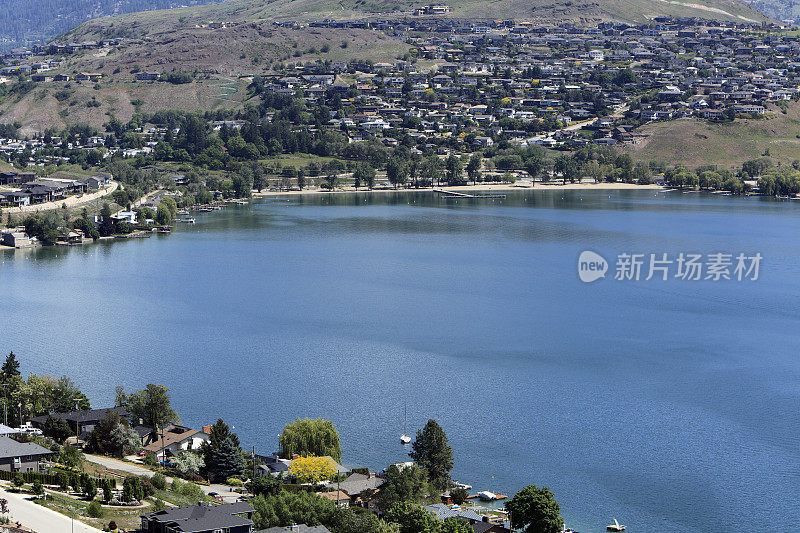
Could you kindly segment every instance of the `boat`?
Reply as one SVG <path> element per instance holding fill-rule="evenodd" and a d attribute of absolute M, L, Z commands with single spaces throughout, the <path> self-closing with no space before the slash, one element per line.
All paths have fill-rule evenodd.
<path fill-rule="evenodd" d="M 499 498 L 498 497 L 497 495 L 489 491 L 482 491 L 477 493 L 477 495 L 480 500 L 485 501 L 493 501 Z"/>
<path fill-rule="evenodd" d="M 407 404 L 404 404 L 404 429 L 403 433 L 400 437 L 400 441 L 403 445 L 407 445 L 411 442 L 411 438 L 410 437 L 406 435 L 405 430 L 406 432 L 407 410 Z"/>
<path fill-rule="evenodd" d="M 473 487 L 474 486 L 468 484 L 457 482 L 454 481 L 453 484 L 454 488 L 458 488 L 463 489 L 468 491 L 472 489 Z"/>
<path fill-rule="evenodd" d="M 618 532 L 620 532 L 625 531 L 626 527 L 625 525 L 620 525 L 616 519 L 617 518 L 613 518 L 614 524 L 609 525 L 606 527 L 607 531 Z"/>
<path fill-rule="evenodd" d="M 180 219 L 177 219 L 176 222 L 179 222 L 193 224 L 195 223 L 195 219 L 193 218 L 184 218 Z"/>

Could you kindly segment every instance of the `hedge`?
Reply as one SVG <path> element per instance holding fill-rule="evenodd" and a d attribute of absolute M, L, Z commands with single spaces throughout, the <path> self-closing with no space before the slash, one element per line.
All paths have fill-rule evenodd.
<path fill-rule="evenodd" d="M 44 485 L 59 485 L 59 474 L 55 473 L 29 472 L 12 472 L 0 470 L 0 480 L 9 481 L 13 480 L 16 474 L 21 474 L 24 482 L 27 483 L 31 483 L 38 481 Z M 103 480 L 106 478 L 94 478 L 98 486 L 102 486 Z"/>

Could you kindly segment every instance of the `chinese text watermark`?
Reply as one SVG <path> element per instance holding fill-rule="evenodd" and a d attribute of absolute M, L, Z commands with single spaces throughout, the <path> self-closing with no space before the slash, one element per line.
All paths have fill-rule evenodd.
<path fill-rule="evenodd" d="M 742 253 L 728 253 L 718 252 L 706 254 L 682 252 L 676 254 L 662 253 L 636 253 L 624 252 L 617 255 L 614 265 L 614 279 L 620 281 L 648 281 L 652 280 L 665 281 L 672 279 L 687 281 L 756 281 L 759 277 L 763 256 L 759 253 L 750 254 Z M 603 256 L 591 251 L 583 251 L 578 259 L 578 273 L 581 281 L 589 283 L 604 277 L 610 266 Z"/>

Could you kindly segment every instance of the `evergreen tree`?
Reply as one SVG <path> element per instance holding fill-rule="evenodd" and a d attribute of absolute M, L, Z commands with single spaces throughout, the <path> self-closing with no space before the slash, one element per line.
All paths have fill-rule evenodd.
<path fill-rule="evenodd" d="M 7 357 L 2 367 L 2 378 L 4 383 L 7 383 L 15 378 L 19 377 L 20 373 L 19 369 L 20 365 L 16 358 L 16 357 L 12 350 Z"/>
<path fill-rule="evenodd" d="M 409 456 L 421 466 L 427 470 L 431 483 L 439 489 L 445 489 L 449 485 L 450 479 L 449 473 L 453 466 L 453 452 L 449 444 L 445 432 L 435 420 L 430 419 L 422 430 L 418 431 Z"/>

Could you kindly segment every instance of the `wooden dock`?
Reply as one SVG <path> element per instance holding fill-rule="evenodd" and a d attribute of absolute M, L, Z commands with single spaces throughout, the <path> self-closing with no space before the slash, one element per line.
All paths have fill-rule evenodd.
<path fill-rule="evenodd" d="M 470 194 L 433 188 L 432 191 L 441 195 L 442 198 L 459 198 L 496 199 L 502 199 L 507 198 L 505 194 L 490 193 L 486 194 Z"/>

